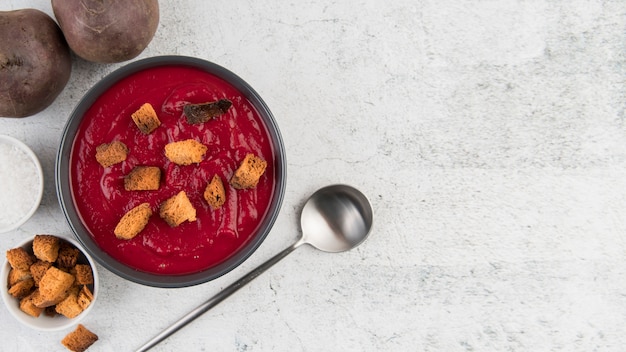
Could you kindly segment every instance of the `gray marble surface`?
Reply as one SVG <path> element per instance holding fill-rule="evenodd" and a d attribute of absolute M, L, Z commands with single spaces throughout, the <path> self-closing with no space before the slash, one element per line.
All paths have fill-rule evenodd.
<path fill-rule="evenodd" d="M 270 235 L 254 255 L 232 272 L 213 282 L 182 289 L 158 289 L 130 283 L 100 267 L 101 289 L 97 305 L 83 322 L 101 338 L 89 351 L 132 351 L 197 305 L 290 244 L 299 236 L 297 216 L 303 200 L 317 188 L 332 183 L 350 183 L 366 193 L 374 206 L 375 226 L 371 237 L 356 250 L 339 254 L 327 254 L 303 247 L 211 311 L 157 347 L 160 351 L 623 351 L 626 321 L 626 102 L 626 2 L 569 0 L 437 1 L 161 1 L 161 18 L 156 37 L 138 58 L 170 54 L 195 56 L 223 65 L 241 76 L 259 92 L 274 113 L 286 144 L 288 164 L 287 191 L 281 213 Z M 58 204 L 54 183 L 54 161 L 62 130 L 73 107 L 92 85 L 122 64 L 98 65 L 75 59 L 71 79 L 59 98 L 47 110 L 25 119 L 0 119 L 0 132 L 23 140 L 39 155 L 45 174 L 45 194 L 40 208 L 32 219 L 16 231 L 1 235 L 1 251 L 38 232 L 71 235 Z M 63 351 L 59 341 L 69 331 L 37 332 L 20 327 L 0 306 L 0 340 L 5 351 Z M 53 14 L 47 1 L 2 0 L 0 10 L 34 7 Z"/>

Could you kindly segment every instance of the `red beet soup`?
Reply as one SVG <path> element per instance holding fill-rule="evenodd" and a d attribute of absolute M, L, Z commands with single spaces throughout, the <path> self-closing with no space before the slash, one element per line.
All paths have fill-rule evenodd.
<path fill-rule="evenodd" d="M 255 108 L 240 91 L 224 80 L 198 68 L 181 65 L 169 65 L 149 68 L 130 75 L 116 83 L 96 99 L 82 119 L 72 146 L 70 158 L 70 183 L 73 199 L 81 220 L 98 246 L 117 260 L 132 268 L 152 274 L 181 275 L 201 271 L 217 265 L 232 256 L 253 237 L 268 210 L 275 188 L 274 152 L 266 127 Z M 185 191 L 197 214 L 197 220 L 172 227 L 159 217 L 159 204 L 181 191 Z M 267 168 L 255 188 L 242 190 L 233 188 L 228 182 L 247 153 L 252 153 L 267 161 Z M 166 144 L 192 138 L 208 147 L 205 158 L 200 163 L 183 166 L 172 163 L 165 157 L 164 148 Z M 153 213 L 146 227 L 135 237 L 129 240 L 118 239 L 114 234 L 114 229 L 124 214 L 141 203 L 149 203 Z M 125 191 L 124 178 L 135 166 L 158 166 L 162 173 L 159 190 L 154 191 Z M 182 111 L 185 104 L 195 104 L 216 101 L 227 98 L 233 104 L 224 114 L 200 124 L 189 124 Z M 104 168 L 96 160 L 96 146 L 120 140 L 129 148 L 128 157 L 123 162 Z M 130 116 L 145 103 L 151 103 L 162 124 L 148 135 L 142 134 Z M 205 187 L 215 174 L 222 178 L 226 192 L 226 203 L 219 209 L 213 210 L 203 198 Z"/>

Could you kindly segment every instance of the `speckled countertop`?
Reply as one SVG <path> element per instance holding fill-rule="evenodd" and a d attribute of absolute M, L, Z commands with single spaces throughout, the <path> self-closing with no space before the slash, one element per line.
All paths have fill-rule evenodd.
<path fill-rule="evenodd" d="M 299 234 L 297 215 L 303 200 L 317 188 L 332 183 L 351 183 L 369 196 L 374 208 L 375 226 L 370 239 L 353 251 L 331 255 L 302 247 L 226 301 L 158 346 L 155 351 L 622 351 L 626 343 L 626 115 L 626 3 L 622 1 L 543 0 L 473 1 L 197 1 L 161 1 L 161 20 L 155 38 L 139 58 L 170 54 L 195 56 L 218 63 L 241 76 L 260 93 L 276 117 L 286 145 L 288 164 L 287 191 L 280 216 L 269 236 L 255 254 L 234 271 L 213 282 L 182 289 L 158 289 L 130 283 L 100 267 L 101 289 L 97 305 L 83 323 L 101 337 L 89 351 L 131 351 L 212 295 L 293 242 Z M 52 106 L 37 115 L 22 119 L 0 119 L 0 132 L 25 141 L 40 158 L 46 178 L 44 199 L 35 216 L 18 230 L 0 236 L 2 252 L 25 237 L 41 232 L 71 235 L 55 195 L 54 161 L 62 130 L 71 110 L 90 86 L 122 64 L 98 65 L 75 59 L 70 82 Z M 69 331 L 37 332 L 20 327 L 0 306 L 0 349 L 8 351 L 63 351 L 59 341 Z M 0 10 L 34 7 L 53 14 L 47 1 L 2 0 Z"/>

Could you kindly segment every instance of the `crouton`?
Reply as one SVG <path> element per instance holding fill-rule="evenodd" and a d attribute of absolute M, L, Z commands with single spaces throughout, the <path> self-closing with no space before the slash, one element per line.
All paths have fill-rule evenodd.
<path fill-rule="evenodd" d="M 61 342 L 68 350 L 75 352 L 83 352 L 86 350 L 98 340 L 98 336 L 89 330 L 81 324 L 78 325 L 75 330 L 71 332 L 64 337 Z"/>
<path fill-rule="evenodd" d="M 32 278 L 32 273 L 28 270 L 21 270 L 13 268 L 11 268 L 9 272 L 8 279 L 8 287 L 12 286 L 18 282 L 28 279 Z"/>
<path fill-rule="evenodd" d="M 63 300 L 67 295 L 67 290 L 71 287 L 75 280 L 74 276 L 55 267 L 51 267 L 46 272 L 39 282 L 39 293 L 41 297 L 41 301 L 37 302 L 39 307 L 44 308 L 47 306 L 56 304 Z"/>
<path fill-rule="evenodd" d="M 171 227 L 175 227 L 186 221 L 196 221 L 196 210 L 191 203 L 185 192 L 186 191 L 181 191 L 176 195 L 171 197 L 161 204 L 160 209 L 160 217 L 164 219 Z"/>
<path fill-rule="evenodd" d="M 16 283 L 9 288 L 8 293 L 12 296 L 19 299 L 23 298 L 27 296 L 31 293 L 34 286 L 34 281 L 31 277 L 30 279 L 23 280 Z"/>
<path fill-rule="evenodd" d="M 154 109 L 150 103 L 145 103 L 136 111 L 131 115 L 132 119 L 136 125 L 143 134 L 149 134 L 162 124 L 161 123 Z"/>
<path fill-rule="evenodd" d="M 165 155 L 170 161 L 179 165 L 189 165 L 193 163 L 199 163 L 203 160 L 208 148 L 202 144 L 193 139 L 186 139 L 188 140 L 168 143 L 165 147 Z"/>
<path fill-rule="evenodd" d="M 34 297 L 39 295 L 39 291 L 36 290 L 28 296 L 20 300 L 19 304 L 20 310 L 29 315 L 35 317 L 39 317 L 45 308 L 37 307 L 34 302 Z"/>
<path fill-rule="evenodd" d="M 128 211 L 120 220 L 114 230 L 115 236 L 119 239 L 130 240 L 140 233 L 146 226 L 152 213 L 149 203 L 143 203 Z"/>
<path fill-rule="evenodd" d="M 32 302 L 36 307 L 41 308 L 54 307 L 54 305 L 58 302 L 54 302 L 47 300 L 42 297 L 40 292 L 38 288 L 30 295 Z M 64 298 L 64 296 L 59 299 L 60 300 Z"/>
<path fill-rule="evenodd" d="M 47 261 L 39 260 L 32 265 L 31 264 L 30 270 L 30 274 L 31 274 L 33 279 L 34 279 L 35 286 L 39 286 L 39 283 L 44 274 L 52 265 L 53 264 Z"/>
<path fill-rule="evenodd" d="M 21 270 L 25 271 L 29 270 L 30 265 L 34 264 L 35 258 L 24 249 L 20 247 L 11 249 L 6 252 L 6 257 L 9 263 L 12 268 Z"/>
<path fill-rule="evenodd" d="M 55 309 L 55 306 L 51 306 L 43 308 L 43 312 L 46 316 L 50 317 L 54 317 L 58 315 L 58 314 Z"/>
<path fill-rule="evenodd" d="M 227 99 L 221 99 L 217 101 L 198 104 L 188 104 L 184 105 L 183 110 L 189 124 L 197 124 L 206 122 L 211 119 L 218 116 L 223 114 L 232 106 L 232 102 Z"/>
<path fill-rule="evenodd" d="M 158 190 L 160 186 L 161 172 L 160 167 L 148 166 L 136 166 L 130 173 L 124 177 L 124 187 L 126 191 L 132 191 L 136 190 L 139 191 Z"/>
<path fill-rule="evenodd" d="M 33 242 L 33 250 L 34 254 L 38 259 L 52 263 L 56 261 L 58 255 L 59 249 L 60 240 L 58 237 L 50 235 L 35 235 Z"/>
<path fill-rule="evenodd" d="M 260 178 L 265 171 L 267 165 L 266 161 L 248 152 L 241 164 L 235 172 L 230 181 L 230 184 L 237 189 L 247 189 L 256 187 Z"/>
<path fill-rule="evenodd" d="M 66 295 L 72 294 L 77 296 L 81 289 L 82 285 L 78 285 L 74 279 L 74 283 L 66 290 Z"/>
<path fill-rule="evenodd" d="M 73 270 L 76 284 L 81 285 L 86 285 L 93 284 L 94 282 L 92 270 L 90 266 L 86 264 L 77 264 Z"/>
<path fill-rule="evenodd" d="M 69 269 L 75 266 L 78 260 L 80 253 L 80 251 L 69 243 L 63 241 L 60 246 L 58 257 L 56 262 L 59 268 Z"/>
<path fill-rule="evenodd" d="M 78 303 L 78 297 L 76 292 L 70 292 L 64 299 L 55 305 L 55 311 L 60 314 L 70 319 L 75 317 L 79 315 L 83 311 L 82 307 Z"/>
<path fill-rule="evenodd" d="M 207 185 L 204 192 L 203 197 L 207 202 L 213 209 L 217 209 L 221 207 L 225 203 L 226 197 L 225 191 L 223 183 L 221 179 L 218 175 L 214 175 L 212 179 Z"/>
<path fill-rule="evenodd" d="M 105 168 L 118 163 L 125 161 L 128 155 L 129 151 L 126 145 L 119 141 L 114 141 L 110 143 L 106 143 L 99 145 L 96 149 L 96 160 Z"/>
<path fill-rule="evenodd" d="M 87 286 L 83 286 L 79 293 L 78 292 L 77 301 L 78 303 L 83 310 L 87 308 L 91 303 L 93 300 L 93 294 L 89 289 Z"/>

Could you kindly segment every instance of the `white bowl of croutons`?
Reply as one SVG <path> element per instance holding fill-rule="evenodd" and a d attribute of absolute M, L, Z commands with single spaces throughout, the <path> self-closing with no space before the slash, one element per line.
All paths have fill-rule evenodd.
<path fill-rule="evenodd" d="M 1 296 L 9 312 L 17 321 L 36 330 L 47 331 L 61 330 L 77 324 L 91 311 L 97 298 L 99 279 L 95 263 L 76 241 L 69 238 L 51 235 L 36 235 L 7 250 L 1 272 L 1 276 L 5 283 Z"/>

